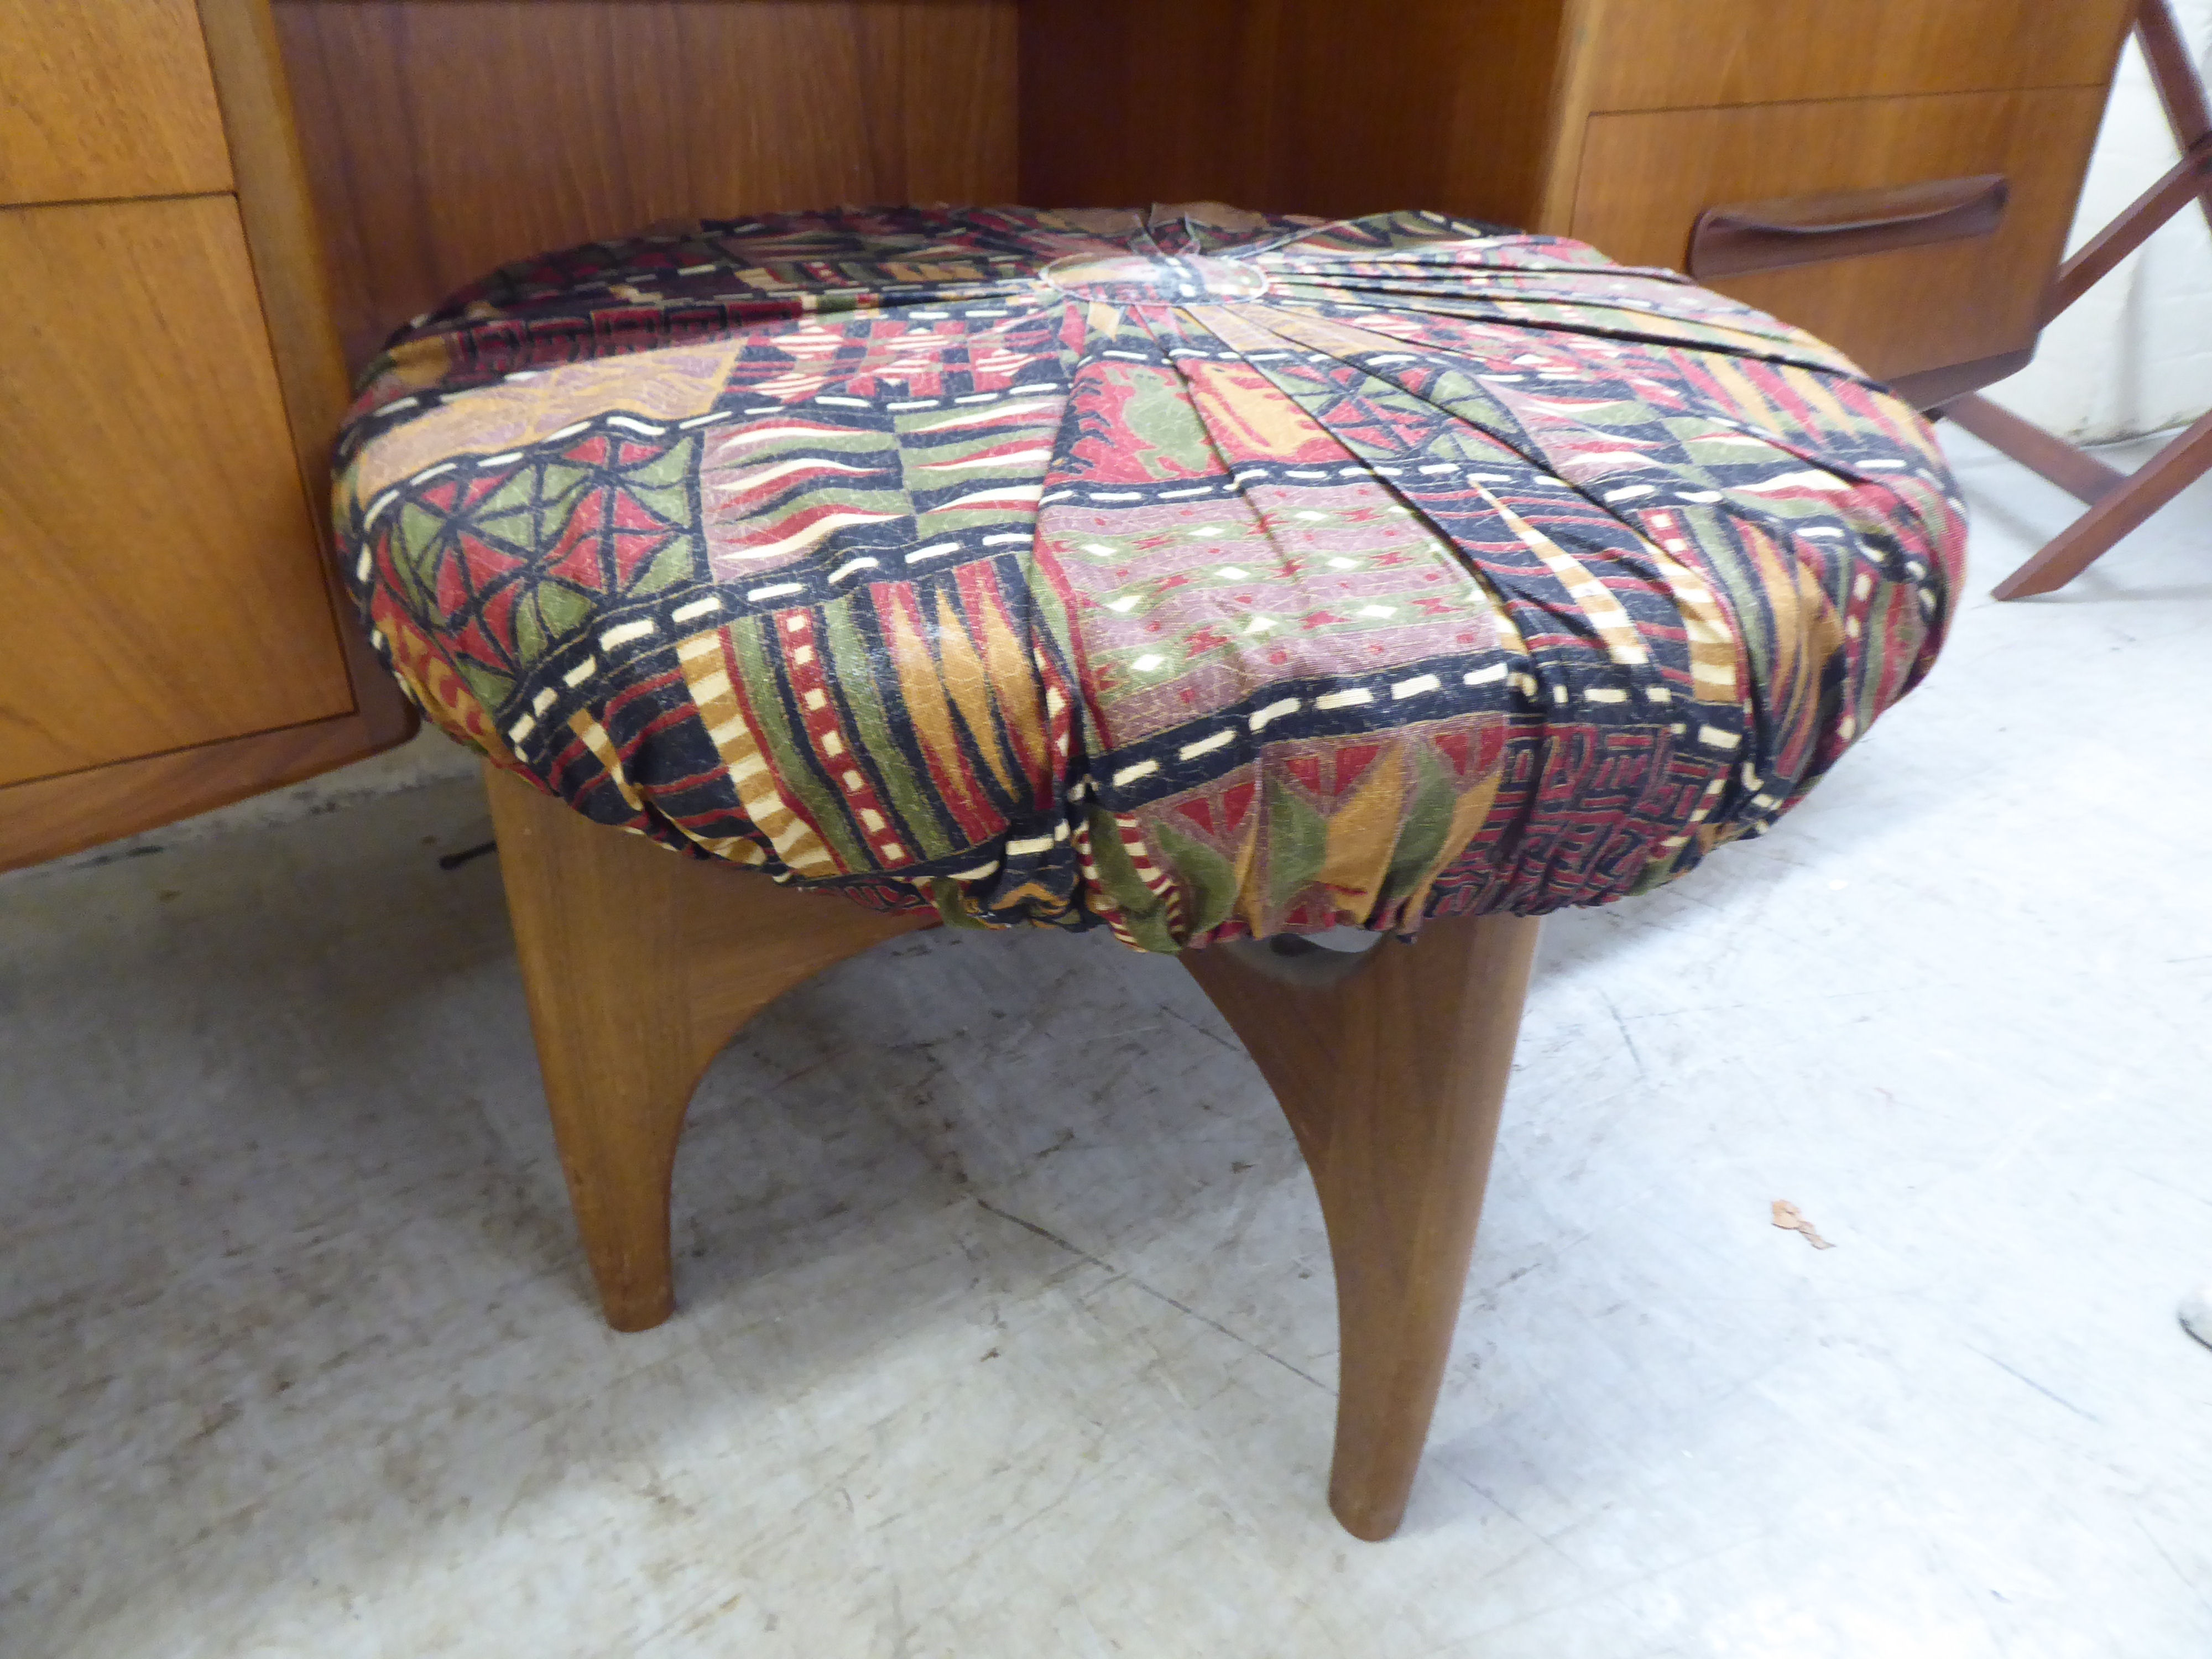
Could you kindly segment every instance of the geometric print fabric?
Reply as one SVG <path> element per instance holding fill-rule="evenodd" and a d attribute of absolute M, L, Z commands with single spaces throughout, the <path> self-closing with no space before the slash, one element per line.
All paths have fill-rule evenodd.
<path fill-rule="evenodd" d="M 1933 662 L 1960 574 L 1964 520 L 1930 433 L 1915 412 L 1814 338 L 1664 271 L 1617 267 L 1583 245 L 1414 212 L 1329 223 L 1200 205 L 1151 211 L 886 209 L 703 223 L 550 255 L 501 270 L 399 333 L 369 372 L 339 441 L 333 510 L 344 569 L 386 661 L 437 725 L 601 823 L 887 909 L 932 905 L 954 923 L 1098 925 L 1152 951 L 1345 924 L 1410 933 L 1429 915 L 1602 902 L 1661 884 L 1784 812 Z"/>

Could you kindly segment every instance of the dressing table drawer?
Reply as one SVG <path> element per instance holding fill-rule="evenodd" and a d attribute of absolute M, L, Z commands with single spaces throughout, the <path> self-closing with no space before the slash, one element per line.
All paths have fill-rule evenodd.
<path fill-rule="evenodd" d="M 2101 87 L 1832 100 L 1594 115 L 1588 119 L 1570 233 L 1625 263 L 1686 269 L 1701 282 L 1805 328 L 1838 346 L 1876 377 L 1890 378 L 2026 349 L 2033 343 L 2042 299 L 2069 226 L 2081 164 L 2104 106 Z M 2001 176 L 2003 208 L 1992 231 L 1884 249 L 1881 234 L 1800 237 L 1804 253 L 1786 267 L 1732 274 L 1695 269 L 1690 243 L 1701 214 L 1732 204 L 1783 209 L 1791 201 L 1902 186 L 1952 185 L 1964 197 L 1970 184 Z M 1990 222 L 1987 214 L 1954 217 L 1956 229 L 1971 233 Z"/>
<path fill-rule="evenodd" d="M 2106 83 L 2127 8 L 2063 0 L 1605 0 L 1592 35 L 1589 109 L 1614 112 Z"/>
<path fill-rule="evenodd" d="M 233 173 L 198 14 L 191 0 L 0 0 L 0 205 L 224 191 L 233 188 Z"/>

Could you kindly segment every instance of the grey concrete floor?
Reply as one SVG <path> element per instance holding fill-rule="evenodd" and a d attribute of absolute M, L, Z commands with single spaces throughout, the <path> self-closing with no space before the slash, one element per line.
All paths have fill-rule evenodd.
<path fill-rule="evenodd" d="M 551 1151 L 493 860 L 441 872 L 434 857 L 488 833 L 474 786 L 453 781 L 0 884 L 0 1653 L 29 1656 L 760 1656 L 762 1659 L 1349 1655 L 1363 1659 L 2201 1656 L 2212 1651 L 2212 1355 L 2177 1328 L 2175 1302 L 2212 1268 L 2211 485 L 2053 600 L 1968 606 L 1944 663 L 1782 829 L 1650 898 L 1549 922 L 1452 1369 L 1406 1532 L 1381 1547 L 1349 1540 L 1322 1509 L 1335 1328 L 1318 1211 L 1257 1073 L 1182 970 L 1091 936 L 921 937 L 839 968 L 765 1014 L 711 1070 L 678 1168 L 681 1311 L 659 1331 L 622 1338 L 596 1321 Z M 1974 506 L 1977 594 L 2071 511 L 2057 491 L 1954 436 Z M 1836 1249 L 1770 1225 L 1774 1200 L 1796 1202 Z"/>

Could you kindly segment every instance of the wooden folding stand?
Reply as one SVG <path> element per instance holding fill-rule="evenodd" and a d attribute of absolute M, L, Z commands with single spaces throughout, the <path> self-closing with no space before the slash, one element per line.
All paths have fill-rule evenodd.
<path fill-rule="evenodd" d="M 2041 549 L 1994 589 L 1996 598 L 2007 600 L 2050 592 L 2065 585 L 2212 466 L 2212 412 L 2200 418 L 2137 471 L 2125 474 L 1975 393 L 1943 404 L 1942 411 L 1966 429 L 2083 501 L 2090 510 Z M 2204 91 L 2166 0 L 2142 0 L 2134 26 L 2182 155 L 2177 164 L 2062 267 L 2050 293 L 2042 320 L 2045 326 L 2194 198 L 2212 227 L 2212 123 Z"/>

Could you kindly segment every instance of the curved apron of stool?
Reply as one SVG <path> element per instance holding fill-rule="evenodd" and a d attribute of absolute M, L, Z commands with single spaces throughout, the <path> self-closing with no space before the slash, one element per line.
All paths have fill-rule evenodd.
<path fill-rule="evenodd" d="M 1537 919 L 1499 915 L 1431 921 L 1412 943 L 1389 938 L 1364 955 L 1354 970 L 1322 984 L 1291 984 L 1217 947 L 1184 953 L 1182 960 L 1245 1044 L 1291 1121 L 1319 1194 L 1334 1262 L 1340 1324 L 1339 1405 L 1328 1501 L 1339 1521 L 1357 1537 L 1375 1541 L 1391 1536 L 1401 1520 L 1437 1401 L 1462 1298 L 1539 928 Z"/>
<path fill-rule="evenodd" d="M 1390 938 L 1304 984 L 1214 947 L 1181 958 L 1236 1030 L 1283 1106 L 1316 1182 L 1330 1241 L 1340 1315 L 1340 1400 L 1329 1504 L 1346 1528 L 1364 1540 L 1387 1538 L 1399 1524 L 1426 1436 L 1456 1319 L 1538 928 L 1535 920 L 1501 916 L 1436 920 L 1411 944 Z M 626 1332 L 657 1326 L 673 1309 L 669 1202 L 675 1152 L 690 1100 L 706 1066 L 739 1028 L 778 996 L 837 962 L 938 921 L 933 912 L 890 916 L 698 863 L 595 824 L 504 771 L 487 768 L 487 787 L 549 1109 L 580 1231 L 609 1324 Z"/>
<path fill-rule="evenodd" d="M 939 924 L 933 911 L 885 916 L 829 896 L 796 891 L 747 872 L 717 869 L 593 823 L 505 771 L 487 766 L 487 789 L 549 1109 L 580 1231 L 608 1322 L 619 1331 L 640 1331 L 665 1321 L 673 1308 L 669 1196 L 676 1149 L 690 1101 L 707 1066 L 741 1027 L 777 997 L 831 965 L 898 935 Z"/>

